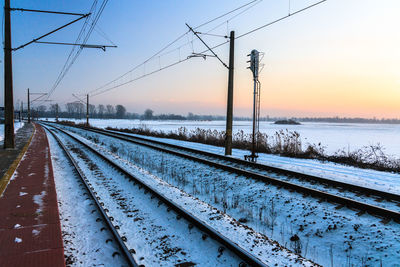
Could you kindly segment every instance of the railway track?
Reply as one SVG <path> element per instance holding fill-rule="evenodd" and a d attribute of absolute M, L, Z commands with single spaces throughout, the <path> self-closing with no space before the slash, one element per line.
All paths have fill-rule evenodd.
<path fill-rule="evenodd" d="M 128 142 L 153 149 L 198 162 L 233 173 L 241 175 L 291 190 L 323 200 L 339 204 L 341 206 L 359 210 L 361 214 L 367 212 L 367 213 L 389 220 L 391 219 L 400 223 L 400 212 L 394 208 L 387 208 L 380 206 L 383 201 L 389 202 L 391 207 L 395 207 L 399 205 L 400 199 L 399 195 L 373 189 L 336 181 L 296 172 L 245 161 L 240 159 L 229 157 L 185 147 L 161 142 L 117 132 L 97 129 L 76 127 L 77 128 Z M 365 198 L 371 198 L 380 205 L 375 205 L 340 195 L 344 191 L 353 193 L 355 197 L 361 195 Z M 337 193 L 326 192 L 322 187 L 335 188 Z M 312 184 L 319 184 L 318 188 L 312 188 Z M 285 176 L 286 180 L 281 178 L 280 176 Z"/>
<path fill-rule="evenodd" d="M 114 238 L 122 254 L 129 266 L 136 267 L 140 266 L 135 260 L 132 255 L 132 253 L 127 247 L 123 239 L 119 234 L 117 230 L 117 227 L 113 225 L 112 220 L 107 214 L 108 210 L 103 207 L 103 203 L 98 200 L 96 196 L 96 193 L 90 183 L 81 169 L 77 163 L 68 150 L 57 135 L 47 127 L 45 127 L 52 135 L 54 137 L 58 144 L 66 155 L 68 159 L 74 168 L 75 171 L 80 180 L 85 187 L 85 189 L 88 193 L 88 195 L 92 200 L 94 202 L 97 209 L 101 215 L 104 221 L 110 232 Z"/>
<path fill-rule="evenodd" d="M 145 183 L 138 179 L 106 157 L 86 144 L 62 129 L 47 124 L 43 126 L 52 134 L 68 156 L 82 178 L 90 193 L 96 202 L 105 219 L 109 224 L 110 228 L 120 245 L 121 250 L 128 260 L 131 266 L 139 266 L 132 255 L 136 253 L 134 247 L 128 248 L 126 237 L 119 234 L 121 226 L 117 225 L 114 226 L 113 221 L 122 221 L 110 215 L 111 208 L 104 208 L 105 204 L 101 201 L 98 193 L 94 191 L 96 186 L 94 181 L 90 181 L 85 176 L 84 172 L 75 159 L 79 154 L 90 153 L 82 151 L 90 151 L 91 157 L 86 157 L 82 156 L 85 160 L 89 168 L 95 169 L 94 164 L 102 166 L 108 166 L 114 171 L 120 174 L 131 182 L 144 194 L 150 193 L 151 199 L 155 198 L 158 199 L 158 207 L 163 204 L 167 207 L 167 211 L 173 210 L 176 214 L 177 220 L 184 218 L 189 226 L 189 228 L 194 226 L 203 233 L 202 237 L 207 236 L 211 237 L 213 241 L 217 243 L 221 254 L 225 247 L 231 253 L 226 253 L 228 256 L 232 254 L 235 259 L 239 260 L 240 266 L 265 266 L 265 263 L 256 256 L 241 247 L 231 240 L 197 218 L 161 194 Z M 96 175 L 99 175 L 100 170 L 96 169 Z M 75 157 L 68 151 L 74 151 Z M 111 188 L 106 186 L 108 191 Z M 136 254 L 136 258 L 140 256 Z"/>

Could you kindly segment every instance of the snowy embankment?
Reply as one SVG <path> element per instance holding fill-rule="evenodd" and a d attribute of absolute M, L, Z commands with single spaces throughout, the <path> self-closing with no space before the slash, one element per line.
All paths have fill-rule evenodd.
<path fill-rule="evenodd" d="M 321 143 L 325 148 L 325 152 L 330 155 L 334 154 L 337 150 L 354 151 L 365 146 L 380 144 L 383 146 L 386 155 L 400 158 L 400 142 L 398 138 L 400 135 L 400 125 L 396 124 L 335 123 L 319 123 L 305 122 L 300 125 L 277 125 L 271 122 L 264 121 L 260 123 L 260 132 L 272 136 L 278 131 L 282 130 L 295 131 L 299 133 L 304 148 L 308 143 L 313 144 Z M 184 127 L 189 131 L 197 128 L 221 131 L 225 131 L 225 121 L 158 121 L 152 120 L 148 121 L 119 119 L 90 119 L 90 124 L 95 127 L 104 128 L 108 127 L 119 128 L 137 128 L 142 127 L 167 133 L 171 131 L 177 131 L 180 127 Z M 246 134 L 252 131 L 252 121 L 233 121 L 233 134 L 241 130 Z M 85 120 L 71 119 L 59 119 L 73 121 L 77 123 L 82 123 L 86 122 Z M 48 121 L 55 121 L 51 117 Z"/>
<path fill-rule="evenodd" d="M 0 124 L 0 144 L 4 143 L 3 142 L 4 136 L 4 124 Z M 18 132 L 17 131 L 19 128 L 23 127 L 24 123 L 25 122 L 14 122 L 14 132 Z"/>
<path fill-rule="evenodd" d="M 113 256 L 113 252 L 119 251 L 118 245 L 114 242 L 106 241 L 114 239 L 111 233 L 102 229 L 107 229 L 106 224 L 100 219 L 101 215 L 96 209 L 89 197 L 79 177 L 73 173 L 75 173 L 74 169 L 52 135 L 47 134 L 51 151 L 51 156 L 55 181 L 62 233 L 63 237 L 65 258 L 67 266 L 123 266 L 127 264 L 122 257 L 117 256 Z"/>
<path fill-rule="evenodd" d="M 212 206 L 182 191 L 156 176 L 141 168 L 136 166 L 105 149 L 85 139 L 78 135 L 74 134 L 77 138 L 93 146 L 103 154 L 134 175 L 139 179 L 198 218 L 205 223 L 213 227 L 218 232 L 229 238 L 246 250 L 251 252 L 269 266 L 281 264 L 295 266 L 313 266 L 314 264 L 292 253 L 277 243 L 272 241 L 265 236 L 256 232 L 252 229 L 241 224 L 236 220 Z M 128 239 L 128 243 L 133 242 L 130 246 L 134 248 L 136 243 L 140 244 L 136 250 L 140 256 L 139 250 L 144 253 L 149 245 L 153 246 L 158 244 L 153 238 L 159 235 L 158 231 L 169 231 L 169 233 L 163 233 L 163 236 L 168 236 L 168 240 L 172 239 L 175 245 L 181 244 L 181 248 L 185 251 L 187 251 L 180 237 L 185 236 L 186 241 L 193 239 L 188 233 L 176 234 L 176 231 L 184 231 L 186 227 L 177 225 L 178 230 L 165 226 L 160 227 L 151 224 L 152 237 L 148 236 L 147 242 L 138 242 L 145 233 L 141 232 Z M 112 170 L 105 167 L 97 160 L 101 170 L 107 172 L 106 177 L 115 177 L 111 180 L 107 180 L 107 187 L 112 188 L 111 184 L 115 184 L 118 189 L 117 192 L 126 199 L 127 206 L 133 209 L 132 200 L 140 195 L 128 181 L 119 180 L 116 173 L 111 174 Z M 191 246 L 195 246 L 191 249 L 198 252 L 187 255 L 197 263 L 209 263 L 201 266 L 220 266 L 220 264 L 212 265 L 208 265 L 212 259 L 213 251 L 218 251 L 210 245 L 208 254 L 208 258 L 201 254 L 202 250 L 201 242 L 193 241 Z M 139 228 L 134 219 L 118 221 L 124 236 L 131 236 Z M 149 209 L 153 211 L 145 216 L 141 216 L 141 225 L 151 225 L 145 222 L 147 216 L 155 216 L 158 212 L 155 207 L 148 209 L 147 204 L 143 203 L 137 207 L 143 213 L 147 213 Z M 159 245 L 145 253 L 147 259 L 153 257 L 159 249 Z M 112 212 L 118 212 L 119 208 L 107 208 Z M 174 260 L 177 256 L 182 257 L 182 255 L 172 255 L 170 260 Z M 168 212 L 159 218 L 167 219 Z M 123 216 L 113 215 L 116 221 Z M 102 198 L 107 206 L 110 202 Z M 105 195 L 109 195 L 111 191 L 105 191 Z M 165 255 L 162 257 L 165 262 L 167 256 Z M 171 222 L 166 225 L 175 226 Z M 153 219 L 160 222 L 160 219 Z M 127 227 L 128 231 L 123 231 Z"/>
<path fill-rule="evenodd" d="M 338 207 L 332 203 L 322 202 L 314 198 L 306 197 L 301 194 L 272 186 L 267 186 L 263 183 L 227 172 L 147 148 L 130 144 L 131 143 L 76 129 L 69 128 L 73 131 L 91 140 L 93 146 L 101 145 L 104 153 L 111 153 L 125 161 L 128 166 L 134 164 L 166 182 L 209 204 L 262 234 L 299 253 L 303 256 L 323 265 L 361 265 L 365 263 L 374 265 L 385 264 L 389 266 L 399 261 L 400 245 L 399 224 L 392 222 L 384 225 L 378 218 L 342 207 Z M 186 146 L 199 144 L 184 142 Z M 316 166 L 321 163 L 311 161 Z M 210 146 L 205 146 L 212 150 Z"/>
<path fill-rule="evenodd" d="M 364 169 L 360 169 L 355 167 L 347 166 L 330 162 L 322 162 L 318 160 L 290 158 L 276 155 L 266 154 L 260 153 L 257 162 L 262 164 L 294 171 L 343 182 L 393 193 L 400 194 L 400 174 Z M 195 149 L 209 152 L 217 154 L 224 155 L 224 148 L 215 146 L 191 142 L 165 138 L 151 137 L 132 134 L 127 135 L 137 136 L 144 138 Z M 238 149 L 232 149 L 232 156 L 238 158 L 243 159 L 244 155 L 248 155 L 249 151 Z"/>

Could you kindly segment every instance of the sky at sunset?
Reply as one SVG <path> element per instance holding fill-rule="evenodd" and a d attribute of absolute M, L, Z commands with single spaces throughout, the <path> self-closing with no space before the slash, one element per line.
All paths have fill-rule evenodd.
<path fill-rule="evenodd" d="M 234 116 L 250 116 L 252 108 L 252 74 L 247 68 L 247 56 L 253 48 L 265 53 L 262 62 L 265 66 L 260 75 L 261 87 L 261 116 L 311 116 L 320 117 L 331 116 L 400 118 L 400 34 L 398 28 L 400 24 L 400 2 L 396 0 L 329 0 L 304 12 L 236 40 L 235 46 Z M 204 0 L 200 1 L 164 0 L 135 1 L 129 0 L 109 1 L 88 44 L 111 44 L 97 32 L 103 31 L 119 48 L 109 48 L 106 52 L 96 49 L 84 49 L 50 99 L 63 105 L 69 101 L 74 101 L 72 94 L 84 94 L 102 86 L 144 61 L 167 44 L 188 31 L 185 22 L 194 27 L 249 2 L 241 0 Z M 175 66 L 101 94 L 91 97 L 92 104 L 122 104 L 131 112 L 142 113 L 148 107 L 157 113 L 175 113 L 184 115 L 188 113 L 225 115 L 228 71 L 216 58 L 209 57 L 205 61 L 201 58 L 192 58 Z M 71 47 L 34 44 L 13 53 L 14 103 L 26 102 L 26 89 L 30 88 L 32 92 L 46 92 L 51 89 L 67 58 Z M 201 27 L 197 30 L 225 36 L 233 29 L 237 36 L 319 1 L 299 0 L 284 1 L 265 0 L 252 3 L 253 7 L 233 18 L 241 10 Z M 69 16 L 21 12 L 13 11 L 12 16 L 12 36 L 13 48 L 74 19 Z M 184 37 L 167 49 L 168 54 L 163 54 L 114 83 L 102 89 L 106 89 L 148 73 L 185 58 L 193 52 L 205 51 L 205 46 L 188 32 Z M 45 1 L 11 0 L 12 7 L 17 7 L 87 13 L 93 1 Z M 42 40 L 61 42 L 74 42 L 83 24 L 80 22 Z M 228 63 L 229 44 L 214 49 L 224 62 Z M 211 47 L 225 41 L 224 37 L 202 35 L 204 39 Z M 4 95 L 4 84 L 2 75 L 0 102 L 2 106 Z"/>

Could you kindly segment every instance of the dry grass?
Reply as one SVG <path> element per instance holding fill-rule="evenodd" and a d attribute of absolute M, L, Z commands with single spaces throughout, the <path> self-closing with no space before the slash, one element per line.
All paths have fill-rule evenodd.
<path fill-rule="evenodd" d="M 325 147 L 320 143 L 303 145 L 301 139 L 300 134 L 295 131 L 281 130 L 270 136 L 264 133 L 258 133 L 258 147 L 257 151 L 260 153 L 274 154 L 288 157 L 310 159 L 314 159 L 333 162 L 361 168 L 372 169 L 400 173 L 400 159 L 391 157 L 385 154 L 383 146 L 379 144 L 366 146 L 354 151 L 339 150 L 332 155 L 328 155 L 325 151 Z M 197 128 L 193 130 L 189 130 L 185 127 L 181 127 L 176 131 L 165 132 L 152 130 L 146 127 L 132 128 L 126 128 L 122 129 L 118 128 L 107 127 L 106 129 L 128 133 L 164 138 L 169 138 L 178 140 L 194 142 L 223 147 L 225 142 L 225 132 L 214 130 Z M 251 134 L 247 134 L 242 130 L 233 135 L 233 148 L 248 150 L 251 148 Z M 76 125 L 71 121 L 62 121 L 61 123 L 68 125 Z M 80 124 L 77 126 L 85 126 L 85 124 Z"/>

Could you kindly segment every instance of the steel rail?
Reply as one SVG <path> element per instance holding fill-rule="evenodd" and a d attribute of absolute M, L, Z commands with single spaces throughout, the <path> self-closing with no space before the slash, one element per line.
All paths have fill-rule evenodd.
<path fill-rule="evenodd" d="M 140 185 L 146 190 L 152 193 L 156 197 L 162 201 L 165 205 L 169 207 L 199 229 L 210 236 L 210 237 L 229 249 L 229 250 L 235 254 L 245 262 L 251 266 L 266 266 L 263 262 L 254 255 L 250 253 L 205 223 L 200 220 L 195 216 L 179 206 L 142 181 L 114 162 L 103 155 L 98 151 L 94 149 L 80 140 L 74 136 L 63 130 L 55 126 L 50 126 L 63 133 L 99 157 L 110 165 L 115 169 L 120 172 L 131 180 Z M 41 124 L 44 125 L 43 121 Z"/>
<path fill-rule="evenodd" d="M 380 197 L 385 198 L 389 200 L 400 202 L 400 195 L 388 192 L 386 192 L 370 188 L 347 183 L 333 180 L 325 178 L 281 168 L 253 162 L 251 162 L 241 159 L 199 150 L 191 148 L 178 145 L 170 144 L 164 142 L 136 136 L 134 136 L 124 133 L 119 133 L 115 131 L 107 130 L 100 130 L 96 129 L 82 128 L 84 129 L 97 132 L 102 134 L 102 131 L 136 139 L 151 143 L 182 150 L 203 155 L 208 157 L 212 157 L 233 163 L 240 164 L 250 167 L 263 170 L 285 175 L 297 179 L 302 179 L 307 180 L 340 188 L 350 191 L 354 191 L 362 193 L 368 195 L 374 195 Z"/>
<path fill-rule="evenodd" d="M 209 152 L 167 143 L 159 141 L 132 135 L 126 133 L 107 130 L 103 130 L 83 127 L 75 126 L 71 126 L 78 128 L 118 138 L 120 136 L 127 137 L 131 139 L 135 139 L 163 146 L 186 151 L 193 153 L 215 158 L 237 164 L 241 164 L 249 167 L 284 175 L 297 179 L 302 179 L 339 188 L 346 189 L 344 190 L 358 192 L 367 195 L 373 195 L 393 201 L 400 202 L 400 195 L 388 192 L 386 192 L 370 188 L 356 185 L 344 182 L 338 181 L 303 173 L 257 163 L 247 161 L 237 158 L 213 153 Z"/>
<path fill-rule="evenodd" d="M 348 198 L 339 196 L 319 190 L 306 187 L 289 182 L 274 178 L 258 173 L 223 164 L 213 161 L 193 156 L 169 149 L 160 147 L 146 143 L 143 143 L 143 141 L 152 142 L 142 137 L 142 141 L 133 140 L 134 136 L 117 134 L 115 132 L 105 131 L 94 129 L 79 127 L 75 127 L 77 128 L 94 132 L 129 142 L 149 147 L 161 151 L 181 157 L 182 157 L 214 167 L 238 174 L 282 187 L 319 198 L 323 200 L 329 201 L 343 205 L 349 208 L 354 208 L 363 212 L 368 212 L 369 214 L 389 219 L 392 219 L 397 222 L 400 222 L 400 213 L 395 211 L 383 208 Z M 161 142 L 163 146 L 166 144 Z M 158 144 L 158 141 L 154 142 Z"/>
<path fill-rule="evenodd" d="M 87 181 L 88 181 L 82 170 L 80 168 L 77 163 L 64 145 L 55 133 L 50 129 L 42 124 L 43 127 L 50 132 L 64 152 L 76 171 L 76 172 L 85 186 L 86 189 L 96 204 L 97 208 L 100 212 L 107 225 L 117 242 L 119 247 L 123 253 L 126 259 L 130 266 L 135 267 L 140 267 L 132 256 L 132 254 L 126 246 L 125 243 L 112 223 L 105 210 L 97 198 Z"/>

